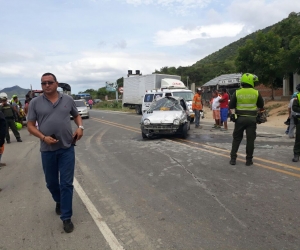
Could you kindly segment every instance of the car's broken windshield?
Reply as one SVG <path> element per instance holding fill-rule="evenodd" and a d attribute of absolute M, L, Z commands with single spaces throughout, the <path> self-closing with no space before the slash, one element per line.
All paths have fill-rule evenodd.
<path fill-rule="evenodd" d="M 178 101 L 172 98 L 162 98 L 158 100 L 153 102 L 150 107 L 148 111 L 152 112 L 153 111 L 181 111 L 182 109 L 182 108 Z"/>

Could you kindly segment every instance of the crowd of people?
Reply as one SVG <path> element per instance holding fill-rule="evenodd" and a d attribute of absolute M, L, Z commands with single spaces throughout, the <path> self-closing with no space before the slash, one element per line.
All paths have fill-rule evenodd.
<path fill-rule="evenodd" d="M 21 110 L 23 108 L 17 96 L 13 96 L 12 101 L 8 102 L 7 97 L 2 97 L 0 106 L 0 167 L 5 165 L 1 160 L 2 155 L 4 151 L 4 142 L 10 143 L 9 127 L 16 137 L 17 142 L 22 142 L 21 138 L 16 125 L 22 121 L 22 117 L 25 115 L 27 119 L 27 126 L 30 133 L 40 139 L 40 148 L 43 168 L 47 186 L 56 204 L 55 211 L 61 218 L 65 232 L 69 233 L 73 231 L 74 226 L 71 220 L 72 214 L 73 180 L 74 176 L 75 158 L 74 145 L 83 135 L 83 131 L 82 120 L 79 114 L 74 101 L 70 96 L 61 94 L 57 91 L 58 83 L 55 76 L 51 73 L 45 73 L 41 79 L 41 83 L 43 91 L 43 95 L 32 99 L 27 94 L 24 106 L 24 115 Z M 259 115 L 264 109 L 264 101 L 259 91 L 254 89 L 254 84 L 258 81 L 258 77 L 253 74 L 246 73 L 241 76 L 241 88 L 235 91 L 229 101 L 229 96 L 225 88 L 221 92 L 215 91 L 212 94 L 211 107 L 213 111 L 213 118 L 215 121 L 213 128 L 218 129 L 223 125 L 222 131 L 228 132 L 227 120 L 230 115 L 230 120 L 235 123 L 231 150 L 230 155 L 230 165 L 236 165 L 237 153 L 245 131 L 246 131 L 246 166 L 250 166 L 253 164 L 254 142 L 256 138 L 256 132 L 257 124 L 264 122 Z M 294 150 L 294 158 L 291 160 L 298 163 L 300 155 L 300 83 L 297 87 L 298 92 L 294 94 L 290 104 L 290 121 L 293 117 L 293 122 L 296 128 L 296 132 Z M 195 115 L 195 128 L 201 128 L 200 123 L 200 118 L 203 111 L 202 92 L 202 88 L 197 88 L 197 92 L 193 99 L 192 105 Z M 70 114 L 74 117 L 74 121 L 78 128 L 73 133 L 70 121 Z M 292 123 L 290 123 L 290 130 L 292 130 Z M 91 106 L 94 104 L 89 102 Z"/>
<path fill-rule="evenodd" d="M 257 123 L 262 122 L 257 120 L 258 111 L 263 111 L 264 105 L 264 100 L 258 91 L 254 89 L 254 84 L 258 81 L 258 77 L 253 74 L 246 73 L 241 76 L 241 88 L 235 91 L 229 101 L 229 95 L 224 87 L 219 93 L 218 90 L 213 91 L 211 102 L 210 102 L 213 113 L 213 118 L 215 121 L 213 128 L 220 129 L 225 132 L 228 132 L 228 128 L 227 121 L 229 116 L 235 124 L 233 135 L 232 146 L 230 156 L 230 165 L 236 165 L 237 153 L 245 131 L 247 139 L 246 144 L 246 165 L 250 167 L 253 163 L 254 142 L 256 138 L 256 133 Z M 196 93 L 193 99 L 192 108 L 195 113 L 195 128 L 201 128 L 199 112 L 201 112 L 203 108 L 203 104 L 201 96 L 202 92 L 202 88 L 197 88 Z"/>

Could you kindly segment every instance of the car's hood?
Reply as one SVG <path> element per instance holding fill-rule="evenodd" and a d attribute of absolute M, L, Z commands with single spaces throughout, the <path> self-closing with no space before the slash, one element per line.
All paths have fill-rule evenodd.
<path fill-rule="evenodd" d="M 79 111 L 82 111 L 87 110 L 87 107 L 77 107 L 78 112 Z"/>
<path fill-rule="evenodd" d="M 149 113 L 149 115 L 146 111 L 143 115 L 142 120 L 147 119 L 149 119 L 152 124 L 163 123 L 173 123 L 175 119 L 177 119 L 181 120 L 185 118 L 185 116 L 184 112 L 180 111 L 153 111 L 153 113 Z"/>

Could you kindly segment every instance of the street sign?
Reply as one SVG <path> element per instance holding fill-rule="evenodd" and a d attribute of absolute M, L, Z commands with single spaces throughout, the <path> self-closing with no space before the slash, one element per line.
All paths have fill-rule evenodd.
<path fill-rule="evenodd" d="M 115 92 L 117 90 L 115 88 L 111 87 L 106 87 L 106 91 L 111 92 Z"/>
<path fill-rule="evenodd" d="M 119 87 L 119 92 L 122 93 L 123 93 L 123 87 Z"/>
<path fill-rule="evenodd" d="M 116 83 L 106 82 L 106 90 L 109 92 L 115 92 L 117 89 L 117 84 Z"/>

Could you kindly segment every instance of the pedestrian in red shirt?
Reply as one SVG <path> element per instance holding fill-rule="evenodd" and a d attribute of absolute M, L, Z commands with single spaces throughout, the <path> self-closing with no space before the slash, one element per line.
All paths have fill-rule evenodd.
<path fill-rule="evenodd" d="M 227 121 L 228 115 L 228 110 L 229 96 L 225 88 L 223 88 L 222 91 L 222 98 L 219 100 L 220 104 L 220 109 L 221 123 L 225 124 L 224 125 L 224 128 L 220 130 L 224 131 L 228 131 Z"/>

